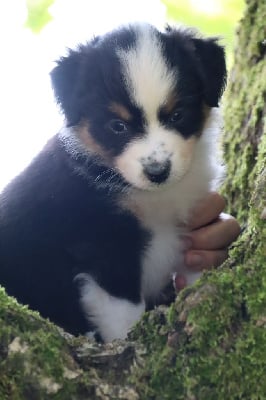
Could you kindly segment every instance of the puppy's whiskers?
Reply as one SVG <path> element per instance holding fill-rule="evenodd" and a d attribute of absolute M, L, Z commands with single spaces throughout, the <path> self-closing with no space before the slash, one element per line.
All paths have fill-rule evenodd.
<path fill-rule="evenodd" d="M 124 194 L 125 193 L 129 193 L 131 186 L 130 184 L 125 184 L 123 188 L 121 189 L 121 193 Z"/>
<path fill-rule="evenodd" d="M 111 173 L 109 172 L 113 170 L 109 168 L 109 169 L 106 170 L 101 173 L 96 177 L 94 181 L 97 182 L 99 182 L 105 175 Z"/>
<path fill-rule="evenodd" d="M 110 194 L 114 192 L 121 191 L 121 190 L 123 187 L 123 185 L 121 181 L 120 177 L 117 172 L 114 172 L 107 180 L 109 188 L 108 193 Z"/>
<path fill-rule="evenodd" d="M 94 182 L 98 184 L 100 187 L 104 188 L 108 188 L 108 194 L 110 195 L 116 192 L 116 193 L 119 192 L 124 193 L 130 186 L 130 185 L 122 181 L 120 176 L 118 172 L 114 169 L 112 168 L 108 168 L 99 174 L 94 180 Z"/>

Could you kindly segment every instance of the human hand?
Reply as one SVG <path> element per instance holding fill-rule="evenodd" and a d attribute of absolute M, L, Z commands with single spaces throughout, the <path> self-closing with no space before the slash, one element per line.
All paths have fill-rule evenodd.
<path fill-rule="evenodd" d="M 188 225 L 189 233 L 185 236 L 184 241 L 185 252 L 184 257 L 185 265 L 192 271 L 197 272 L 219 266 L 225 261 L 228 256 L 228 247 L 238 236 L 240 232 L 240 228 L 239 224 L 235 218 L 228 214 L 223 213 L 225 206 L 225 200 L 220 194 L 213 192 L 208 195 L 194 211 Z M 177 291 L 186 286 L 186 281 L 184 276 L 177 275 L 175 279 L 175 284 Z"/>

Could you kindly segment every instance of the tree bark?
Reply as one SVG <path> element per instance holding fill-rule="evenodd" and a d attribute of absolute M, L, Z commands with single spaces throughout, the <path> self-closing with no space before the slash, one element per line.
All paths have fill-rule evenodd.
<path fill-rule="evenodd" d="M 24 400 L 55 399 L 69 400 L 90 399 L 159 399 L 215 400 L 236 399 L 266 399 L 265 369 L 266 365 L 266 160 L 266 59 L 266 2 L 259 0 L 247 0 L 247 7 L 237 35 L 235 62 L 231 75 L 225 100 L 225 126 L 224 143 L 228 175 L 223 190 L 228 200 L 229 211 L 235 214 L 244 226 L 244 232 L 231 251 L 230 259 L 218 270 L 206 273 L 194 286 L 184 290 L 170 307 L 160 307 L 146 314 L 126 340 L 104 345 L 97 344 L 84 337 L 74 338 L 9 297 L 0 288 L 0 399 Z"/>

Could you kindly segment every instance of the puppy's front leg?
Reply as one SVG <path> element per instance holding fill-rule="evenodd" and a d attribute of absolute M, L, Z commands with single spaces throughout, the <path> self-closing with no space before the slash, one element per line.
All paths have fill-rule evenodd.
<path fill-rule="evenodd" d="M 129 330 L 140 318 L 145 309 L 145 304 L 144 300 L 136 304 L 128 300 L 112 296 L 100 286 L 90 274 L 84 273 L 80 273 L 75 277 L 75 281 L 78 281 L 80 289 L 80 302 L 83 310 L 88 321 L 96 326 L 97 331 L 105 343 L 119 338 L 123 339 L 126 337 Z"/>

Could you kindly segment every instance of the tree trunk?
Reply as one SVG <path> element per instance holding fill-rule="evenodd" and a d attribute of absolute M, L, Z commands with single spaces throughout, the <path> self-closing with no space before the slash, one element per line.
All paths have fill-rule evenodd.
<path fill-rule="evenodd" d="M 244 232 L 232 250 L 230 259 L 218 270 L 207 273 L 192 287 L 185 289 L 170 307 L 161 307 L 145 315 L 126 341 L 119 341 L 106 345 L 98 345 L 83 337 L 74 338 L 19 304 L 0 289 L 0 399 L 24 400 L 53 399 L 116 399 L 185 399 L 189 400 L 266 399 L 265 369 L 266 365 L 266 168 L 266 108 L 265 104 L 266 90 L 266 2 L 261 0 L 247 0 L 247 8 L 237 36 L 235 62 L 225 100 L 225 129 L 224 142 L 228 174 L 224 188 L 230 211 L 234 213 L 244 225 Z"/>

